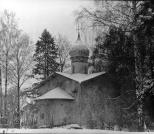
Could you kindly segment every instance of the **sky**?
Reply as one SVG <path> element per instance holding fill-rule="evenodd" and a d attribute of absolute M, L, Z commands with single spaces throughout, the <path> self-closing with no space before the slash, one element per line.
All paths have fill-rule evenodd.
<path fill-rule="evenodd" d="M 75 22 L 75 16 L 74 11 L 79 10 L 83 7 L 91 7 L 93 4 L 91 0 L 0 0 L 0 13 L 1 13 L 6 9 L 15 13 L 16 17 L 18 21 L 19 28 L 21 29 L 30 36 L 33 42 L 36 42 L 45 28 L 54 36 L 57 36 L 59 33 L 67 37 L 72 43 L 75 42 L 77 34 Z"/>
<path fill-rule="evenodd" d="M 14 12 L 16 16 L 18 22 L 19 28 L 23 30 L 23 32 L 28 34 L 33 42 L 34 42 L 34 45 L 41 35 L 41 34 L 45 28 L 54 36 L 56 36 L 59 34 L 61 34 L 67 37 L 69 41 L 71 41 L 72 45 L 76 41 L 77 37 L 77 33 L 75 21 L 75 15 L 74 11 L 79 10 L 83 7 L 90 7 L 94 6 L 92 0 L 0 0 L 0 17 L 1 15 L 5 9 L 9 11 L 10 12 Z M 29 79 L 23 86 L 23 88 L 29 87 L 34 81 L 34 80 Z"/>

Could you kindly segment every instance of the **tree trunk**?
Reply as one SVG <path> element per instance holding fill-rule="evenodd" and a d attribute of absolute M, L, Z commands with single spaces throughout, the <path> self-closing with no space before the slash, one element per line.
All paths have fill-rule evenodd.
<path fill-rule="evenodd" d="M 62 63 L 60 69 L 61 67 L 60 72 L 63 72 L 64 64 L 65 63 Z"/>
<path fill-rule="evenodd" d="M 17 118 L 18 124 L 19 129 L 20 127 L 20 84 L 19 86 L 20 82 L 20 78 L 18 76 L 17 88 L 17 92 L 18 100 L 17 108 L 18 118 L 17 116 L 18 120 Z"/>
<path fill-rule="evenodd" d="M 2 118 L 3 114 L 3 99 L 2 86 L 2 61 L 1 61 L 0 66 L 0 115 Z M 0 56 L 1 60 L 2 60 L 2 49 L 1 47 Z M 0 45 L 1 45 L 1 44 L 0 43 Z"/>
<path fill-rule="evenodd" d="M 149 62 L 151 75 L 151 79 L 154 79 L 154 72 L 153 67 L 154 67 L 153 63 L 152 54 L 152 43 L 150 39 L 149 46 L 150 44 L 149 48 L 149 52 L 150 50 L 149 55 Z"/>
<path fill-rule="evenodd" d="M 142 74 L 142 69 L 140 61 L 140 54 L 138 48 L 138 42 L 139 44 L 138 38 L 136 33 L 134 31 L 133 35 L 134 45 L 134 49 L 135 65 L 135 81 L 136 91 L 136 95 L 138 102 L 139 102 L 137 106 L 138 120 L 138 127 L 139 131 L 143 131 L 143 104 L 142 99 L 138 96 L 140 96 L 141 92 L 143 89 L 143 83 L 142 85 L 143 81 Z M 132 4 L 133 8 L 134 20 L 134 26 L 136 26 L 137 21 L 135 16 L 137 12 L 136 1 L 134 1 L 132 2 L 133 6 Z"/>
<path fill-rule="evenodd" d="M 2 118 L 3 112 L 3 99 L 2 96 L 3 98 L 2 91 L 2 78 L 1 73 L 2 75 L 1 70 L 1 65 L 0 68 L 0 115 Z"/>
<path fill-rule="evenodd" d="M 5 59 L 6 57 L 5 64 L 5 93 L 4 106 L 4 114 L 6 118 L 7 116 L 7 82 L 9 81 L 7 81 L 8 67 L 8 53 L 7 51 L 6 55 Z"/>
<path fill-rule="evenodd" d="M 20 71 L 19 64 L 18 53 L 17 56 L 17 101 L 18 99 L 17 104 L 17 127 L 20 128 Z"/>
<path fill-rule="evenodd" d="M 44 79 L 47 79 L 48 75 L 47 77 L 47 70 L 48 72 L 47 65 L 47 44 L 45 44 L 45 62 L 44 75 Z"/>

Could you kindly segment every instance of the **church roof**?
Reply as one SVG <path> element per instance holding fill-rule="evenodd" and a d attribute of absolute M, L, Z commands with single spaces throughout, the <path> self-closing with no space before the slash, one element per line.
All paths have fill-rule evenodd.
<path fill-rule="evenodd" d="M 81 44 L 75 45 L 71 48 L 71 49 L 69 53 L 70 56 L 73 57 L 79 56 L 88 57 L 89 55 L 89 50 L 86 45 L 84 45 L 80 43 Z"/>
<path fill-rule="evenodd" d="M 60 75 L 75 81 L 79 82 L 80 84 L 85 81 L 92 79 L 101 75 L 105 74 L 107 72 L 103 72 L 88 74 L 84 74 L 76 73 L 72 74 L 68 73 L 64 72 L 66 73 L 62 72 L 56 72 L 54 73 L 50 76 L 46 79 L 48 80 L 43 80 L 42 82 L 32 89 L 32 90 L 37 89 L 42 86 L 48 81 L 56 74 Z"/>
<path fill-rule="evenodd" d="M 54 99 L 61 99 L 70 100 L 74 100 L 74 98 L 62 89 L 59 87 L 56 88 L 51 90 L 39 97 L 35 98 L 35 100 L 46 100 L 49 99 L 47 100 Z"/>
<path fill-rule="evenodd" d="M 76 81 L 80 83 L 81 83 L 88 80 L 92 79 L 99 76 L 103 74 L 105 74 L 105 72 L 102 72 L 90 74 L 83 74 L 77 73 L 71 74 L 59 72 L 55 72 L 58 74 L 68 78 Z"/>
<path fill-rule="evenodd" d="M 78 37 L 76 42 L 75 45 L 74 44 L 69 53 L 69 55 L 72 57 L 78 57 L 76 56 L 88 57 L 89 55 L 89 50 L 87 46 L 82 43 L 84 42 L 82 42 L 80 37 L 80 33 L 78 33 Z"/>

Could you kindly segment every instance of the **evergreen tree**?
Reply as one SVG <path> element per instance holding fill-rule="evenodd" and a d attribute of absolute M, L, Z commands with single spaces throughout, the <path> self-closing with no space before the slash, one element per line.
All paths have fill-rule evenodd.
<path fill-rule="evenodd" d="M 36 61 L 36 64 L 34 70 L 33 68 L 33 72 L 34 74 L 43 75 L 43 79 L 45 79 L 49 76 L 54 72 L 57 70 L 58 66 L 58 64 L 56 60 L 57 60 L 57 53 L 58 49 L 55 43 L 54 39 L 49 32 L 45 29 L 42 34 L 40 38 L 40 40 L 38 40 L 36 44 L 36 48 L 34 56 L 34 61 Z"/>
<path fill-rule="evenodd" d="M 148 99 L 153 97 L 154 89 L 154 54 L 153 56 L 154 50 L 154 46 L 153 42 L 154 36 L 153 37 L 154 31 L 154 17 L 153 13 L 154 9 L 154 5 L 149 1 L 143 2 L 138 12 L 136 12 L 134 20 L 136 19 L 136 24 L 133 29 L 129 34 L 120 27 L 111 26 L 108 33 L 102 41 L 98 36 L 96 40 L 96 47 L 92 57 L 96 58 L 99 57 L 103 61 L 104 57 L 100 51 L 102 51 L 104 55 L 107 51 L 107 59 L 109 63 L 107 67 L 108 71 L 114 75 L 117 79 L 118 83 L 121 87 L 121 97 L 125 103 L 125 105 L 127 104 L 126 101 L 128 101 L 128 106 L 123 106 L 122 105 L 122 109 L 125 113 L 121 115 L 126 117 L 122 118 L 125 119 L 123 124 L 128 123 L 128 120 L 126 123 L 127 118 L 136 119 L 131 117 L 129 112 L 128 114 L 124 111 L 132 110 L 137 105 L 138 125 L 138 129 L 143 130 L 144 121 L 147 123 L 146 115 L 150 115 L 153 119 L 151 108 L 147 108 L 152 106 L 153 102 L 151 102 L 152 100 L 145 102 Z M 129 92 L 127 87 L 123 88 L 128 81 L 132 81 L 134 86 L 132 87 L 133 91 L 136 91 L 136 99 L 132 99 L 132 96 L 125 96 L 126 92 Z M 95 64 L 95 69 L 101 64 Z M 147 110 L 148 114 L 144 112 Z M 148 104 L 149 101 L 152 104 Z M 134 94 L 133 92 L 130 93 Z M 130 102 L 129 100 L 130 97 Z"/>
<path fill-rule="evenodd" d="M 123 32 L 122 28 L 113 26 L 111 26 L 107 35 L 102 37 L 101 36 L 101 35 L 96 38 L 96 46 L 93 52 L 92 56 L 94 64 L 94 68 L 97 72 L 106 70 L 104 71 L 108 72 L 115 81 L 121 94 L 119 98 L 116 99 L 119 100 L 120 99 L 121 115 L 120 119 L 119 117 L 121 127 L 127 126 L 129 128 L 133 127 L 137 127 L 136 118 L 136 113 L 137 115 L 136 108 L 133 104 L 136 100 L 135 92 L 134 75 L 135 72 L 134 67 L 134 63 L 133 46 L 132 37 Z M 106 61 L 106 65 L 104 64 L 104 60 Z M 95 60 L 98 58 L 99 62 Z M 114 99 L 115 102 L 117 100 L 115 99 Z M 99 63 L 103 62 L 102 63 L 102 64 Z M 97 69 L 99 68 L 100 70 Z"/>

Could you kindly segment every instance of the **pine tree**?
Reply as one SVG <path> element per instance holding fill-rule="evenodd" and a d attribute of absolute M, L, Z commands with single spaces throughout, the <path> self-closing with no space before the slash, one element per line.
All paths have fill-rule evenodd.
<path fill-rule="evenodd" d="M 49 32 L 45 29 L 42 34 L 40 38 L 40 40 L 38 40 L 36 44 L 36 48 L 34 56 L 34 61 L 36 61 L 35 68 L 34 67 L 33 72 L 36 76 L 36 74 L 41 75 L 43 75 L 43 79 L 45 79 L 49 76 L 54 72 L 56 71 L 58 67 L 57 58 L 58 53 L 58 49 L 55 43 L 54 39 Z"/>

